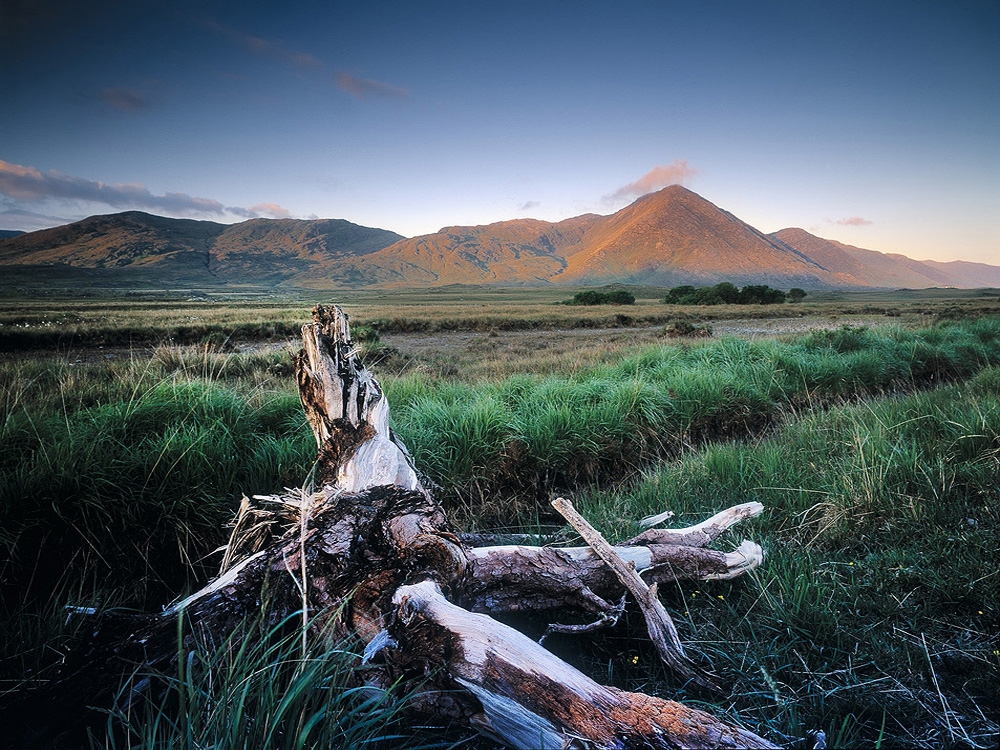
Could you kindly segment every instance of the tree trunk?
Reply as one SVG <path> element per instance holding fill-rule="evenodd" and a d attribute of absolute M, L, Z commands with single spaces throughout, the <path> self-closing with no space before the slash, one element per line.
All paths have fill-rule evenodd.
<path fill-rule="evenodd" d="M 552 626 L 556 630 L 585 630 L 614 623 L 627 591 L 640 602 L 664 661 L 679 673 L 708 685 L 712 681 L 687 660 L 668 614 L 656 596 L 656 584 L 681 579 L 730 578 L 761 564 L 761 547 L 749 541 L 730 554 L 703 548 L 726 528 L 763 510 L 758 503 L 736 506 L 695 527 L 672 531 L 650 530 L 616 548 L 586 531 L 587 547 L 563 548 L 523 545 L 465 546 L 422 481 L 406 450 L 389 428 L 387 402 L 376 380 L 359 362 L 341 309 L 318 306 L 312 324 L 303 327 L 304 346 L 295 363 L 303 407 L 318 444 L 317 490 L 258 497 L 243 502 L 219 578 L 158 615 L 136 619 L 111 647 L 82 654 L 82 663 L 104 659 L 104 671 L 89 669 L 92 681 L 111 674 L 122 661 L 166 664 L 177 656 L 177 618 L 193 629 L 224 636 L 258 613 L 267 599 L 266 616 L 274 623 L 299 610 L 313 624 L 313 637 L 358 635 L 366 645 L 366 680 L 407 693 L 416 685 L 414 674 L 430 680 L 413 700 L 416 710 L 466 725 L 512 748 L 563 747 L 624 748 L 775 747 L 761 737 L 680 703 L 601 686 L 527 637 L 489 616 L 501 612 L 575 609 L 595 618 L 590 625 Z M 576 527 L 579 521 L 568 502 L 555 503 Z"/>

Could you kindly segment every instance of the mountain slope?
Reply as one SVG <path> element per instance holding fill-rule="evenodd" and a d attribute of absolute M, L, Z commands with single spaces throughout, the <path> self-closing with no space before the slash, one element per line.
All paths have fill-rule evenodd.
<path fill-rule="evenodd" d="M 169 280 L 168 268 L 194 269 L 224 280 L 272 283 L 303 273 L 326 270 L 340 258 L 360 256 L 375 251 L 403 238 L 394 232 L 364 227 L 342 220 L 278 220 L 256 219 L 233 225 L 183 219 L 172 219 L 134 211 L 110 215 L 95 216 L 64 226 L 30 233 L 0 241 L 0 263 L 33 266 L 63 265 L 95 269 L 162 269 L 165 281 Z"/>
<path fill-rule="evenodd" d="M 323 273 L 341 259 L 367 255 L 402 239 L 401 235 L 385 230 L 365 227 L 340 219 L 315 220 L 273 219 L 254 219 L 227 227 L 216 239 L 211 250 L 210 270 L 222 278 L 255 278 L 275 281 L 306 273 Z"/>
<path fill-rule="evenodd" d="M 568 260 L 566 270 L 552 280 L 564 283 L 606 283 L 610 281 L 666 285 L 681 283 L 713 283 L 726 280 L 738 283 L 777 283 L 782 286 L 828 286 L 829 281 L 823 269 L 805 255 L 767 236 L 682 186 L 672 186 L 642 197 L 629 206 L 602 220 L 587 233 L 581 250 Z"/>
<path fill-rule="evenodd" d="M 43 265 L 62 264 L 87 268 L 144 267 L 166 263 L 207 267 L 212 242 L 228 227 L 216 222 L 166 218 L 135 211 L 95 216 L 64 226 L 28 233 L 0 242 L 0 263 L 15 263 L 25 265 Z"/>
<path fill-rule="evenodd" d="M 602 218 L 595 215 L 585 215 L 556 223 L 527 219 L 506 221 L 488 225 L 465 227 L 446 227 L 434 234 L 402 240 L 369 256 L 339 265 L 338 272 L 343 271 L 360 283 L 387 285 L 416 283 L 425 284 L 473 283 L 490 284 L 544 284 L 566 266 L 565 256 L 574 249 L 591 226 Z"/>
<path fill-rule="evenodd" d="M 956 262 L 962 265 L 915 260 L 899 254 L 886 254 L 816 237 L 802 229 L 793 228 L 777 231 L 771 236 L 804 253 L 821 265 L 837 278 L 840 286 L 860 286 L 906 288 L 920 288 L 954 286 L 969 288 L 994 285 L 1000 278 L 1000 267 Z"/>
<path fill-rule="evenodd" d="M 980 288 L 985 287 L 1000 288 L 1000 266 L 964 261 L 957 261 L 943 262 L 927 260 L 920 262 L 925 266 L 939 271 L 947 275 L 952 281 L 951 285 L 966 288 Z"/>
<path fill-rule="evenodd" d="M 0 239 L 0 265 L 24 265 L 23 273 L 37 273 L 37 267 L 60 266 L 64 275 L 80 267 L 124 285 L 142 276 L 159 284 L 238 283 L 324 288 L 431 286 L 457 283 L 507 285 L 630 283 L 663 286 L 718 283 L 765 284 L 781 288 L 1000 286 L 1000 266 L 962 262 L 917 261 L 898 254 L 886 254 L 816 237 L 802 229 L 788 228 L 768 236 L 684 187 L 672 186 L 645 196 L 610 216 L 587 214 L 555 223 L 527 218 L 480 226 L 449 226 L 433 234 L 407 239 L 391 231 L 360 226 L 344 220 L 255 219 L 232 225 L 159 217 L 135 211 L 93 217 L 61 227 Z"/>

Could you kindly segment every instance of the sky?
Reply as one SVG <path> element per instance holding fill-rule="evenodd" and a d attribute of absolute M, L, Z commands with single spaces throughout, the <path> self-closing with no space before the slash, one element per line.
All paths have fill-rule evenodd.
<path fill-rule="evenodd" d="M 733 0 L 428 2 L 301 2 L 0 0 L 0 228 L 29 231 L 125 210 L 230 223 L 252 218 L 339 218 L 416 237 L 449 225 L 476 225 L 523 217 L 557 221 L 586 213 L 611 214 L 645 193 L 676 182 L 767 233 L 793 226 L 852 245 L 924 259 L 1000 262 L 1000 3 L 990 0 Z"/>

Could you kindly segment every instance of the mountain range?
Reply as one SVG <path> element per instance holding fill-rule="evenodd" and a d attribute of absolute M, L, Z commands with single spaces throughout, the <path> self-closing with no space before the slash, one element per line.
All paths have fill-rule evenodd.
<path fill-rule="evenodd" d="M 683 284 L 706 285 L 728 280 L 736 284 L 767 284 L 778 288 L 937 287 L 1000 287 L 1000 266 L 960 261 L 922 261 L 846 245 L 792 227 L 767 235 L 688 189 L 674 185 L 642 197 L 608 217 L 590 213 L 558 222 L 520 219 L 479 226 L 450 226 L 435 233 L 412 238 L 342 220 L 254 219 L 237 224 L 166 218 L 135 211 L 92 217 L 71 224 L 0 239 L 0 265 L 22 267 L 57 266 L 63 273 L 71 269 L 113 269 L 126 279 L 130 271 L 154 272 L 167 285 L 172 279 L 321 288 L 432 286 L 456 283 L 500 285 L 597 285 L 618 283 L 672 286 Z"/>

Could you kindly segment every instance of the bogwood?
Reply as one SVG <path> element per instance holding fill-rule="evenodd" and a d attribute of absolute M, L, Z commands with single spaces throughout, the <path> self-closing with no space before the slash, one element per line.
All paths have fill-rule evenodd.
<path fill-rule="evenodd" d="M 628 591 L 638 601 L 662 658 L 676 673 L 709 687 L 714 681 L 688 660 L 669 616 L 656 595 L 656 584 L 683 579 L 731 578 L 762 563 L 761 547 L 748 541 L 729 554 L 704 547 L 731 525 L 763 510 L 756 502 L 730 508 L 694 527 L 676 530 L 649 530 L 621 545 L 611 546 L 562 498 L 553 504 L 581 534 L 589 546 L 564 548 L 515 544 L 475 547 L 465 544 L 417 473 L 405 448 L 388 426 L 388 404 L 377 381 L 360 362 L 350 337 L 347 316 L 337 307 L 318 306 L 302 332 L 304 346 L 295 363 L 303 409 L 317 441 L 316 491 L 293 490 L 243 501 L 218 579 L 157 615 L 135 619 L 77 657 L 78 668 L 63 679 L 66 686 L 86 678 L 92 701 L 100 692 L 98 683 L 122 672 L 123 663 L 169 666 L 178 656 L 178 632 L 189 643 L 201 633 L 221 640 L 261 614 L 274 624 L 300 611 L 306 638 L 358 637 L 367 645 L 356 679 L 409 696 L 413 708 L 440 721 L 469 727 L 510 747 L 671 748 L 683 747 L 766 748 L 775 746 L 751 732 L 677 702 L 602 686 L 518 631 L 490 617 L 503 612 L 576 609 L 594 618 L 588 625 L 552 625 L 552 632 L 583 631 L 615 623 Z M 133 701 L 149 684 L 138 682 L 125 698 Z"/>

